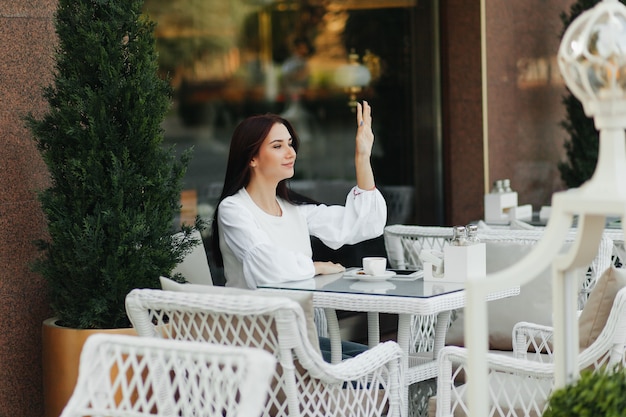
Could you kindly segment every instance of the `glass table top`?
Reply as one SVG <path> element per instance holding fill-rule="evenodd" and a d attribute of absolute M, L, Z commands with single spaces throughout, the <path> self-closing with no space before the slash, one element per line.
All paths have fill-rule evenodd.
<path fill-rule="evenodd" d="M 383 280 L 375 281 L 361 281 L 355 273 L 360 268 L 349 268 L 343 273 L 324 275 L 320 275 L 308 280 L 260 285 L 259 288 L 276 289 L 288 289 L 310 291 L 362 294 L 373 294 L 402 297 L 430 298 L 436 296 L 460 291 L 464 289 L 464 283 L 424 281 L 422 277 L 417 278 L 413 277 L 407 278 L 400 276 L 393 276 Z"/>

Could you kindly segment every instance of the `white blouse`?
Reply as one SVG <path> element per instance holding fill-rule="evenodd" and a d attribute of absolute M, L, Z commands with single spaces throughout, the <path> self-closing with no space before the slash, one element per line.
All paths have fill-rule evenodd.
<path fill-rule="evenodd" d="M 310 236 L 317 237 L 330 248 L 336 249 L 346 244 L 353 244 L 380 236 L 386 223 L 387 207 L 383 196 L 378 190 L 366 191 L 354 187 L 347 196 L 345 206 L 314 204 L 295 205 L 279 198 L 278 202 L 282 210 L 282 216 L 274 216 L 266 213 L 256 205 L 244 187 L 234 195 L 226 198 L 219 205 L 218 218 L 219 242 L 224 262 L 224 272 L 227 286 L 253 289 L 262 284 L 310 279 L 316 274 L 313 263 Z"/>

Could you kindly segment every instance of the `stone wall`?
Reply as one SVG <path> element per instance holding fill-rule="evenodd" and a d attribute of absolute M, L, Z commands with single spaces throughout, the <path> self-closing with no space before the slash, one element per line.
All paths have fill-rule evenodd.
<path fill-rule="evenodd" d="M 561 102 L 566 90 L 556 60 L 563 25 L 560 18 L 561 12 L 568 12 L 573 0 L 546 1 L 542 0 L 529 0 L 513 2 L 504 2 L 497 0 L 486 0 L 487 8 L 488 108 L 489 130 L 488 136 L 490 181 L 510 177 L 513 190 L 518 192 L 519 204 L 532 204 L 536 211 L 543 205 L 549 205 L 553 192 L 564 189 L 557 164 L 566 155 L 563 145 L 568 133 L 559 125 L 565 117 L 565 109 Z"/>
<path fill-rule="evenodd" d="M 442 25 L 442 64 L 443 104 L 444 172 L 447 225 L 462 224 L 484 217 L 483 195 L 494 180 L 508 178 L 518 195 L 519 204 L 532 204 L 535 210 L 550 204 L 552 193 L 563 188 L 557 164 L 564 156 L 563 143 L 567 135 L 560 125 L 565 115 L 561 100 L 566 91 L 556 63 L 562 25 L 560 14 L 569 10 L 573 0 L 546 1 L 542 0 L 507 1 L 485 0 L 486 21 L 487 111 L 488 134 L 484 143 L 482 103 L 480 1 L 468 2 L 462 0 L 441 1 Z"/>
<path fill-rule="evenodd" d="M 0 243 L 0 309 L 4 318 L 0 323 L 0 416 L 42 417 L 43 413 L 41 350 L 41 328 L 43 320 L 50 315 L 43 279 L 29 269 L 37 252 L 32 242 L 45 236 L 45 221 L 34 191 L 46 185 L 47 171 L 21 118 L 29 111 L 40 112 L 46 107 L 41 95 L 41 87 L 51 80 L 52 56 L 55 41 L 53 18 L 56 2 L 51 0 L 38 0 L 22 1 L 0 0 L 0 103 Z"/>

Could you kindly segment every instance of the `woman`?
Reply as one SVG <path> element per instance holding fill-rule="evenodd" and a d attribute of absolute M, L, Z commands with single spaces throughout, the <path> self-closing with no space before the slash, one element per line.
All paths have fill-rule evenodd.
<path fill-rule="evenodd" d="M 223 266 L 227 286 L 253 289 L 262 284 L 309 279 L 316 275 L 336 273 L 346 270 L 341 264 L 313 260 L 310 236 L 316 236 L 330 248 L 336 249 L 345 244 L 353 244 L 382 235 L 386 220 L 386 203 L 380 192 L 376 189 L 370 159 L 374 138 L 371 126 L 371 108 L 367 102 L 357 104 L 356 118 L 357 126 L 355 160 L 357 185 L 348 194 L 345 206 L 326 206 L 299 195 L 288 188 L 287 180 L 293 176 L 298 146 L 296 132 L 288 121 L 276 115 L 253 116 L 241 122 L 236 128 L 232 137 L 224 185 L 213 221 L 213 250 L 217 265 Z"/>
<path fill-rule="evenodd" d="M 382 235 L 386 220 L 386 203 L 380 192 L 376 189 L 370 159 L 374 137 L 371 127 L 371 107 L 365 102 L 357 105 L 357 125 L 355 161 L 357 184 L 348 194 L 345 207 L 319 204 L 290 190 L 286 181 L 293 176 L 298 144 L 296 133 L 290 123 L 279 116 L 270 114 L 250 117 L 237 126 L 232 137 L 224 185 L 213 223 L 213 251 L 216 263 L 223 267 L 227 286 L 255 289 L 260 284 L 309 279 L 316 275 L 337 273 L 346 270 L 341 264 L 313 260 L 310 236 L 316 236 L 329 247 L 336 249 L 345 244 L 351 244 Z M 342 342 L 343 358 L 354 356 L 366 350 L 367 346 L 351 342 Z M 331 351 L 329 338 L 319 338 L 320 348 L 325 361 L 330 362 Z"/>

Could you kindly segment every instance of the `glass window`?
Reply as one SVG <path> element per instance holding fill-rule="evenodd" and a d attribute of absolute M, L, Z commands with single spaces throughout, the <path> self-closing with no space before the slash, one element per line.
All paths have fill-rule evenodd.
<path fill-rule="evenodd" d="M 185 188 L 190 190 L 200 215 L 210 217 L 223 181 L 231 133 L 240 120 L 253 114 L 272 112 L 281 114 L 294 124 L 301 141 L 293 187 L 325 203 L 343 203 L 346 191 L 354 184 L 354 137 L 356 125 L 347 84 L 358 86 L 360 77 L 369 82 L 353 91 L 355 100 L 367 100 L 372 104 L 376 139 L 373 160 L 377 183 L 390 205 L 390 223 L 407 223 L 437 217 L 437 201 L 429 201 L 430 212 L 424 216 L 415 210 L 416 194 L 420 188 L 436 196 L 440 180 L 440 157 L 437 153 L 436 111 L 437 81 L 433 70 L 436 57 L 432 5 L 437 1 L 397 0 L 319 0 L 297 1 L 247 0 L 145 0 L 145 12 L 155 21 L 160 70 L 170 80 L 175 93 L 174 104 L 164 124 L 166 143 L 184 149 L 194 146 L 193 156 L 185 178 Z M 352 52 L 361 72 L 345 72 Z"/>

